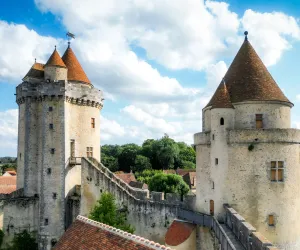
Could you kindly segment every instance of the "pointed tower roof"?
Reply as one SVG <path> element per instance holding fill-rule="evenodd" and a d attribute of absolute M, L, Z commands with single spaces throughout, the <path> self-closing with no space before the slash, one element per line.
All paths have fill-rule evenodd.
<path fill-rule="evenodd" d="M 43 78 L 44 76 L 44 64 L 35 62 L 28 72 L 24 77 L 23 80 L 27 77 L 38 78 Z"/>
<path fill-rule="evenodd" d="M 54 66 L 65 67 L 66 69 L 66 66 L 56 49 L 56 45 L 54 51 L 50 57 L 45 65 L 45 67 L 50 66 Z"/>
<path fill-rule="evenodd" d="M 245 40 L 229 68 L 224 78 L 229 95 L 231 103 L 235 103 L 247 101 L 275 101 L 286 102 L 289 106 L 293 105 L 283 93 L 265 66 L 248 40 L 247 36 L 249 32 L 245 32 Z M 215 100 L 213 97 L 207 106 L 215 106 Z M 215 96 L 219 90 L 220 86 L 219 86 L 214 95 Z"/>
<path fill-rule="evenodd" d="M 70 47 L 69 45 L 68 47 L 64 54 L 62 58 L 63 62 L 64 62 L 68 69 L 68 80 L 71 81 L 77 81 L 82 82 L 87 84 L 91 84 L 91 83 L 80 64 L 73 51 Z"/>
<path fill-rule="evenodd" d="M 210 101 L 207 106 L 212 106 L 212 108 L 234 108 L 230 100 L 230 98 L 226 85 L 225 81 L 223 80 L 218 87 Z"/>

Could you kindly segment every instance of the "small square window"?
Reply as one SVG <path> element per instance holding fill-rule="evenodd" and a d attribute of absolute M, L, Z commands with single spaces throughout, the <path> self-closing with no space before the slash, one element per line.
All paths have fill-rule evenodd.
<path fill-rule="evenodd" d="M 53 193 L 53 199 L 56 199 L 57 197 L 57 193 Z"/>
<path fill-rule="evenodd" d="M 48 112 L 52 112 L 53 111 L 53 107 L 50 106 L 48 110 L 50 111 Z"/>
<path fill-rule="evenodd" d="M 53 129 L 53 127 L 54 127 L 52 123 L 50 124 L 49 125 L 49 129 Z"/>
<path fill-rule="evenodd" d="M 49 224 L 48 219 L 47 217 L 44 222 L 44 225 L 48 225 Z"/>
<path fill-rule="evenodd" d="M 55 148 L 51 148 L 51 154 L 54 154 L 55 152 Z"/>
<path fill-rule="evenodd" d="M 276 161 L 271 161 L 271 168 L 276 168 Z"/>
<path fill-rule="evenodd" d="M 52 171 L 51 168 L 47 168 L 47 174 L 51 174 Z"/>
<path fill-rule="evenodd" d="M 215 165 L 218 165 L 218 158 L 215 158 Z"/>

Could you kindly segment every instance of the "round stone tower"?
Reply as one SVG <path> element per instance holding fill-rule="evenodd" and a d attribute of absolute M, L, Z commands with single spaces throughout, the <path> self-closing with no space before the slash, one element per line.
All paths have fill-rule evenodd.
<path fill-rule="evenodd" d="M 39 249 L 50 249 L 65 231 L 68 214 L 66 210 L 66 197 L 73 195 L 78 186 L 81 185 L 81 157 L 93 157 L 100 162 L 100 111 L 102 107 L 102 92 L 93 86 L 86 75 L 72 50 L 69 46 L 61 59 L 56 49 L 55 49 L 46 64 L 35 63 L 16 90 L 16 100 L 19 106 L 18 162 L 17 189 L 23 188 L 26 197 L 35 197 L 39 202 L 31 222 L 32 228 L 38 231 Z M 10 221 L 16 228 L 24 226 L 21 221 Z"/>
<path fill-rule="evenodd" d="M 290 128 L 290 110 L 293 105 L 282 92 L 253 48 L 246 36 L 244 42 L 211 100 L 203 110 L 203 132 L 194 135 L 197 158 L 197 206 L 200 211 L 213 214 L 221 221 L 224 215 L 223 204 L 229 204 L 261 233 L 270 240 L 284 249 L 300 249 L 300 227 L 296 221 L 300 208 L 300 197 L 295 196 L 295 190 L 300 190 L 300 146 L 300 130 Z"/>

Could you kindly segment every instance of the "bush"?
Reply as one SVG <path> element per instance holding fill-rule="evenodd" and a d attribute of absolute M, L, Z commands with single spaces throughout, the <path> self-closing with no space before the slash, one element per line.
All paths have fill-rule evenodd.
<path fill-rule="evenodd" d="M 189 186 L 186 184 L 181 176 L 174 174 L 170 174 L 158 173 L 151 178 L 148 185 L 149 185 L 149 190 L 152 191 L 168 193 L 176 193 L 182 196 L 188 193 L 189 191 Z"/>
<path fill-rule="evenodd" d="M 5 250 L 38 250 L 38 244 L 34 235 L 30 233 L 27 232 L 27 230 L 24 230 L 24 231 L 15 235 L 13 239 L 12 244 L 5 248 Z"/>
<path fill-rule="evenodd" d="M 127 217 L 126 219 L 127 209 L 126 211 L 119 209 L 117 209 L 117 204 L 116 206 L 115 198 L 111 193 L 105 192 L 101 195 L 101 197 L 97 202 L 97 203 L 90 213 L 89 218 L 96 221 L 106 224 L 125 231 L 132 233 L 134 232 L 134 228 L 130 225 L 126 223 Z"/>

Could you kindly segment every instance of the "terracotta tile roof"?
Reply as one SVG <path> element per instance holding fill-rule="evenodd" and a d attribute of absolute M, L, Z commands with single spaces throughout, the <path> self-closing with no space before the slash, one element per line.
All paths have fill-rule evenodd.
<path fill-rule="evenodd" d="M 207 106 L 212 106 L 212 110 L 214 108 L 234 108 L 230 100 L 230 98 L 226 85 L 225 81 L 222 81 L 215 92 Z"/>
<path fill-rule="evenodd" d="M 16 176 L 0 176 L 0 194 L 8 194 L 14 191 L 16 191 L 16 185 L 17 179 L 16 181 Z"/>
<path fill-rule="evenodd" d="M 188 173 L 192 172 L 196 172 L 196 169 L 179 169 L 179 167 L 176 171 L 177 174 L 182 176 Z"/>
<path fill-rule="evenodd" d="M 118 178 L 122 179 L 124 182 L 128 184 L 132 181 L 136 182 L 136 179 L 133 173 L 125 173 L 121 174 L 115 174 Z"/>
<path fill-rule="evenodd" d="M 38 63 L 34 63 L 30 70 L 28 72 L 23 79 L 27 78 L 25 77 L 40 78 L 44 78 L 44 64 Z"/>
<path fill-rule="evenodd" d="M 62 57 L 63 62 L 64 62 L 68 69 L 68 80 L 71 81 L 75 81 L 82 82 L 87 84 L 91 84 L 91 83 L 80 64 L 73 51 L 69 46 Z"/>
<path fill-rule="evenodd" d="M 165 241 L 167 245 L 172 246 L 177 246 L 187 240 L 193 231 L 194 230 L 196 229 L 196 225 L 184 221 L 174 220 L 168 230 L 165 236 Z"/>
<path fill-rule="evenodd" d="M 136 181 L 130 181 L 129 184 L 129 186 L 136 188 L 143 189 L 148 189 L 148 185 L 144 183 Z"/>
<path fill-rule="evenodd" d="M 288 104 L 292 104 L 283 93 L 265 66 L 248 40 L 246 38 L 233 61 L 226 74 L 224 78 L 226 85 L 230 98 L 231 103 L 235 103 L 247 101 L 280 101 L 285 102 Z M 216 100 L 212 98 L 206 107 L 211 106 L 216 106 L 221 105 L 219 99 Z M 214 96 L 215 96 L 220 89 L 220 85 L 219 87 Z M 228 101 L 226 98 L 225 100 L 227 103 Z"/>
<path fill-rule="evenodd" d="M 150 250 L 154 249 L 158 250 L 162 250 L 171 249 L 159 244 L 140 237 L 106 225 L 101 223 L 96 222 L 88 219 L 82 216 L 78 216 L 76 220 L 67 230 L 63 235 L 53 249 L 58 250 L 85 250 L 89 249 L 100 250 L 110 250 Z"/>
<path fill-rule="evenodd" d="M 48 66 L 57 66 L 66 68 L 66 66 L 56 49 L 55 49 L 51 56 L 50 57 L 45 65 L 45 67 Z"/>

